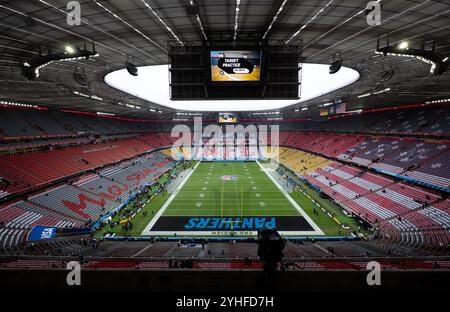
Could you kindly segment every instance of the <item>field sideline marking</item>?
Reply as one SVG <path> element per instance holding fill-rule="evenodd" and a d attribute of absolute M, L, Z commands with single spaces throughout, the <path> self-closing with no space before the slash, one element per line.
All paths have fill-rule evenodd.
<path fill-rule="evenodd" d="M 199 165 L 201 162 L 200 160 L 194 167 L 193 169 L 177 187 L 170 197 L 169 198 L 164 204 L 161 208 L 146 227 L 141 234 L 142 235 L 150 234 L 150 230 L 165 211 L 173 200 L 184 185 L 189 179 L 190 177 Z"/>
<path fill-rule="evenodd" d="M 299 212 L 308 222 L 314 229 L 316 233 L 314 234 L 323 235 L 325 234 L 305 212 L 298 204 L 284 189 L 266 170 L 259 162 L 257 159 L 256 162 L 260 167 L 266 174 L 288 200 Z"/>

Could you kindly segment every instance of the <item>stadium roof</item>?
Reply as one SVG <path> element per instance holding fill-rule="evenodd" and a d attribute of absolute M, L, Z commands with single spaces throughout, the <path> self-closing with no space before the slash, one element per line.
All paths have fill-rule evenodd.
<path fill-rule="evenodd" d="M 8 0 L 0 2 L 0 99 L 47 106 L 54 108 L 68 108 L 86 111 L 103 111 L 131 117 L 144 118 L 171 119 L 176 111 L 111 88 L 104 81 L 104 75 L 123 68 L 127 57 L 139 66 L 168 64 L 167 41 L 187 42 L 207 40 L 244 40 L 265 38 L 273 42 L 301 42 L 303 49 L 302 58 L 309 63 L 329 64 L 336 53 L 340 53 L 345 66 L 357 70 L 362 76 L 357 82 L 347 87 L 302 103 L 301 106 L 310 106 L 310 110 L 294 112 L 296 105 L 283 109 L 282 114 L 302 117 L 311 114 L 317 115 L 318 105 L 349 95 L 348 109 L 356 109 L 426 102 L 431 99 L 449 97 L 450 71 L 439 77 L 429 74 L 430 65 L 413 58 L 385 57 L 375 54 L 377 39 L 385 40 L 388 34 L 392 45 L 407 40 L 411 47 L 434 41 L 437 53 L 450 56 L 450 4 L 443 1 L 381 0 L 381 26 L 371 26 L 367 24 L 365 10 L 368 1 L 342 0 L 305 1 L 299 0 L 275 1 L 253 0 L 230 1 L 218 0 L 85 0 L 79 1 L 81 5 L 81 25 L 69 26 L 67 22 L 68 11 L 65 0 Z M 39 47 L 62 52 L 67 45 L 79 47 L 94 40 L 99 57 L 86 60 L 53 63 L 43 69 L 38 80 L 29 83 L 21 74 L 20 65 L 38 54 Z M 76 95 L 73 91 L 80 91 L 80 86 L 73 79 L 73 70 L 87 73 L 89 86 L 81 91 L 100 97 L 102 101 Z M 395 75 L 381 86 L 391 91 L 361 98 L 357 97 L 380 89 L 381 72 L 391 69 Z M 239 13 L 236 19 L 236 6 L 239 1 Z M 119 102 L 126 102 L 130 106 L 120 106 Z M 132 109 L 138 106 L 144 109 Z"/>

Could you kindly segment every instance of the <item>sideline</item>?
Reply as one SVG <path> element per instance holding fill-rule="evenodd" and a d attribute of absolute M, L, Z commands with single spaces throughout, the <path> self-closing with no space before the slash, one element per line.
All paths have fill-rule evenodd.
<path fill-rule="evenodd" d="M 151 235 L 151 229 L 155 224 L 157 221 L 165 211 L 173 200 L 184 185 L 189 179 L 190 177 L 199 165 L 200 165 L 201 161 L 199 161 L 194 167 L 193 169 L 184 179 L 176 188 L 176 189 L 165 203 L 157 213 L 146 227 L 141 234 L 142 235 Z"/>
<path fill-rule="evenodd" d="M 298 204 L 285 190 L 272 175 L 268 172 L 266 170 L 259 162 L 260 161 L 255 161 L 271 180 L 283 194 L 288 200 L 299 212 L 315 230 L 314 232 L 312 231 L 304 232 L 305 235 L 310 235 L 314 234 L 319 235 L 325 235 L 323 232 Z M 284 232 L 280 232 L 281 235 Z"/>

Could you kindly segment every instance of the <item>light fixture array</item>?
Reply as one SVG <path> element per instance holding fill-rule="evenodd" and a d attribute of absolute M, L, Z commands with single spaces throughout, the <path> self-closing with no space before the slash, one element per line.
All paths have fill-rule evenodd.
<path fill-rule="evenodd" d="M 119 102 L 117 102 L 117 105 L 133 109 L 141 110 L 144 109 L 140 106 L 132 104 L 125 103 Z M 161 112 L 163 111 L 152 108 L 148 108 L 148 111 L 155 113 L 163 113 Z"/>
<path fill-rule="evenodd" d="M 280 121 L 284 119 L 285 118 L 279 117 L 270 117 L 266 119 L 269 121 Z"/>
<path fill-rule="evenodd" d="M 169 32 L 181 46 L 184 46 L 184 44 L 175 33 L 161 18 L 157 13 L 145 0 L 141 0 L 141 1 L 152 13 L 159 21 Z"/>
<path fill-rule="evenodd" d="M 202 113 L 193 113 L 181 112 L 177 112 L 176 115 L 187 116 L 201 116 L 204 114 Z"/>
<path fill-rule="evenodd" d="M 259 112 L 251 113 L 254 115 L 278 115 L 281 113 L 278 111 L 274 111 L 276 112 Z"/>
<path fill-rule="evenodd" d="M 196 17 L 196 19 L 198 23 L 202 34 L 206 42 L 207 40 L 208 42 L 208 39 L 204 28 L 199 15 L 197 12 Z M 189 0 L 189 2 L 191 6 L 195 6 L 195 4 L 193 0 Z"/>
<path fill-rule="evenodd" d="M 373 92 L 371 92 L 363 94 L 357 96 L 358 99 L 368 97 L 374 95 L 376 95 L 384 93 L 391 91 L 391 89 L 390 88 L 386 88 L 384 89 L 379 91 Z"/>
<path fill-rule="evenodd" d="M 283 1 L 280 6 L 278 10 L 274 16 L 273 16 L 272 20 L 262 38 L 264 41 L 265 39 L 276 21 L 278 18 L 280 14 L 283 10 L 288 0 L 283 0 Z"/>
<path fill-rule="evenodd" d="M 54 62 L 59 61 L 72 61 L 86 59 L 99 56 L 99 55 L 95 50 L 94 44 L 92 44 L 93 48 L 93 51 L 89 51 L 85 49 L 75 49 L 72 47 L 66 45 L 66 52 L 62 53 L 54 54 L 40 55 L 37 57 L 28 61 L 22 62 L 22 71 L 24 76 L 30 80 L 33 80 L 39 77 L 39 71 L 43 68 Z M 67 48 L 70 47 L 70 49 Z"/>
<path fill-rule="evenodd" d="M 112 113 L 100 112 L 96 112 L 97 115 L 104 116 L 114 116 L 117 114 Z"/>
<path fill-rule="evenodd" d="M 2 100 L 1 102 L 0 100 L 0 105 L 13 106 L 21 107 L 32 108 L 40 108 L 39 106 L 30 104 L 26 104 L 18 102 Z"/>
<path fill-rule="evenodd" d="M 73 95 L 74 93 L 75 95 L 87 98 L 89 98 L 99 101 L 103 101 L 103 98 L 99 96 L 95 95 L 91 95 L 83 93 L 84 92 L 77 91 L 73 91 Z"/>
<path fill-rule="evenodd" d="M 446 98 L 448 99 L 443 99 L 435 100 L 427 101 L 426 104 L 432 104 L 443 103 L 450 102 L 450 98 Z"/>
<path fill-rule="evenodd" d="M 287 44 L 291 41 L 297 36 L 299 35 L 301 31 L 302 31 L 313 21 L 327 8 L 331 5 L 334 0 L 331 0 L 323 7 L 309 20 L 296 32 L 287 40 L 284 42 Z"/>
<path fill-rule="evenodd" d="M 146 39 L 159 48 L 163 51 L 167 53 L 168 51 L 163 47 L 146 35 L 141 31 L 132 25 L 128 22 L 123 19 L 115 13 L 113 12 L 105 6 L 97 1 L 98 0 L 92 0 L 94 3 L 103 9 L 115 18 L 123 23 L 132 29 L 137 33 Z"/>
<path fill-rule="evenodd" d="M 432 50 L 409 48 L 409 44 L 406 42 L 402 42 L 396 46 L 390 46 L 388 41 L 387 45 L 381 48 L 379 47 L 380 43 L 378 39 L 377 44 L 377 48 L 375 53 L 380 55 L 389 56 L 403 57 L 414 58 L 431 65 L 430 72 L 435 75 L 441 75 L 448 69 L 449 63 L 449 57 L 444 57 L 434 51 L 434 42 Z"/>
<path fill-rule="evenodd" d="M 234 33 L 233 40 L 235 41 L 237 38 L 238 22 L 239 18 L 240 4 L 240 0 L 236 0 L 235 16 L 234 29 Z"/>

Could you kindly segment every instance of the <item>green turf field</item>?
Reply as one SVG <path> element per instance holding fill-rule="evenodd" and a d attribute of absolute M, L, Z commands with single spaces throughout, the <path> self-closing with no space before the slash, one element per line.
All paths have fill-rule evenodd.
<path fill-rule="evenodd" d="M 144 230 L 143 235 L 193 235 L 226 235 L 232 232 L 237 235 L 256 235 L 257 230 L 268 227 L 276 228 L 285 235 L 323 235 L 323 232 L 295 200 L 291 198 L 288 194 L 258 162 L 200 162 L 179 186 L 158 213 Z"/>
<path fill-rule="evenodd" d="M 107 231 L 116 235 L 137 236 L 158 235 L 151 230 L 152 226 L 161 219 L 183 217 L 244 217 L 254 216 L 293 217 L 304 217 L 307 222 L 315 227 L 315 233 L 304 233 L 304 235 L 313 235 L 342 236 L 349 235 L 353 231 L 358 231 L 359 225 L 355 220 L 344 215 L 339 206 L 328 199 L 322 197 L 314 190 L 299 182 L 303 191 L 299 190 L 289 193 L 288 197 L 278 187 L 261 168 L 257 162 L 201 162 L 192 164 L 193 170 L 188 177 L 179 179 L 174 183 L 180 185 L 172 187 L 169 192 L 163 192 L 156 195 L 144 205 L 132 220 L 133 226 L 131 230 L 124 231 L 119 224 L 113 227 L 106 226 L 96 234 L 101 236 Z M 224 176 L 235 177 L 232 179 L 223 179 Z M 132 210 L 140 207 L 131 205 Z M 115 217 L 114 221 L 118 221 L 120 217 Z M 159 180 L 165 181 L 167 176 Z M 345 223 L 345 229 L 340 225 Z M 159 235 L 174 235 L 168 233 Z M 303 234 L 297 233 L 293 236 Z M 185 233 L 180 235 L 190 235 Z"/>
<path fill-rule="evenodd" d="M 201 162 L 181 190 L 167 208 L 163 215 L 168 216 L 250 216 L 265 216 L 269 215 L 280 216 L 299 216 L 298 210 L 293 206 L 255 162 Z M 238 180 L 224 180 L 222 176 L 235 176 Z"/>

